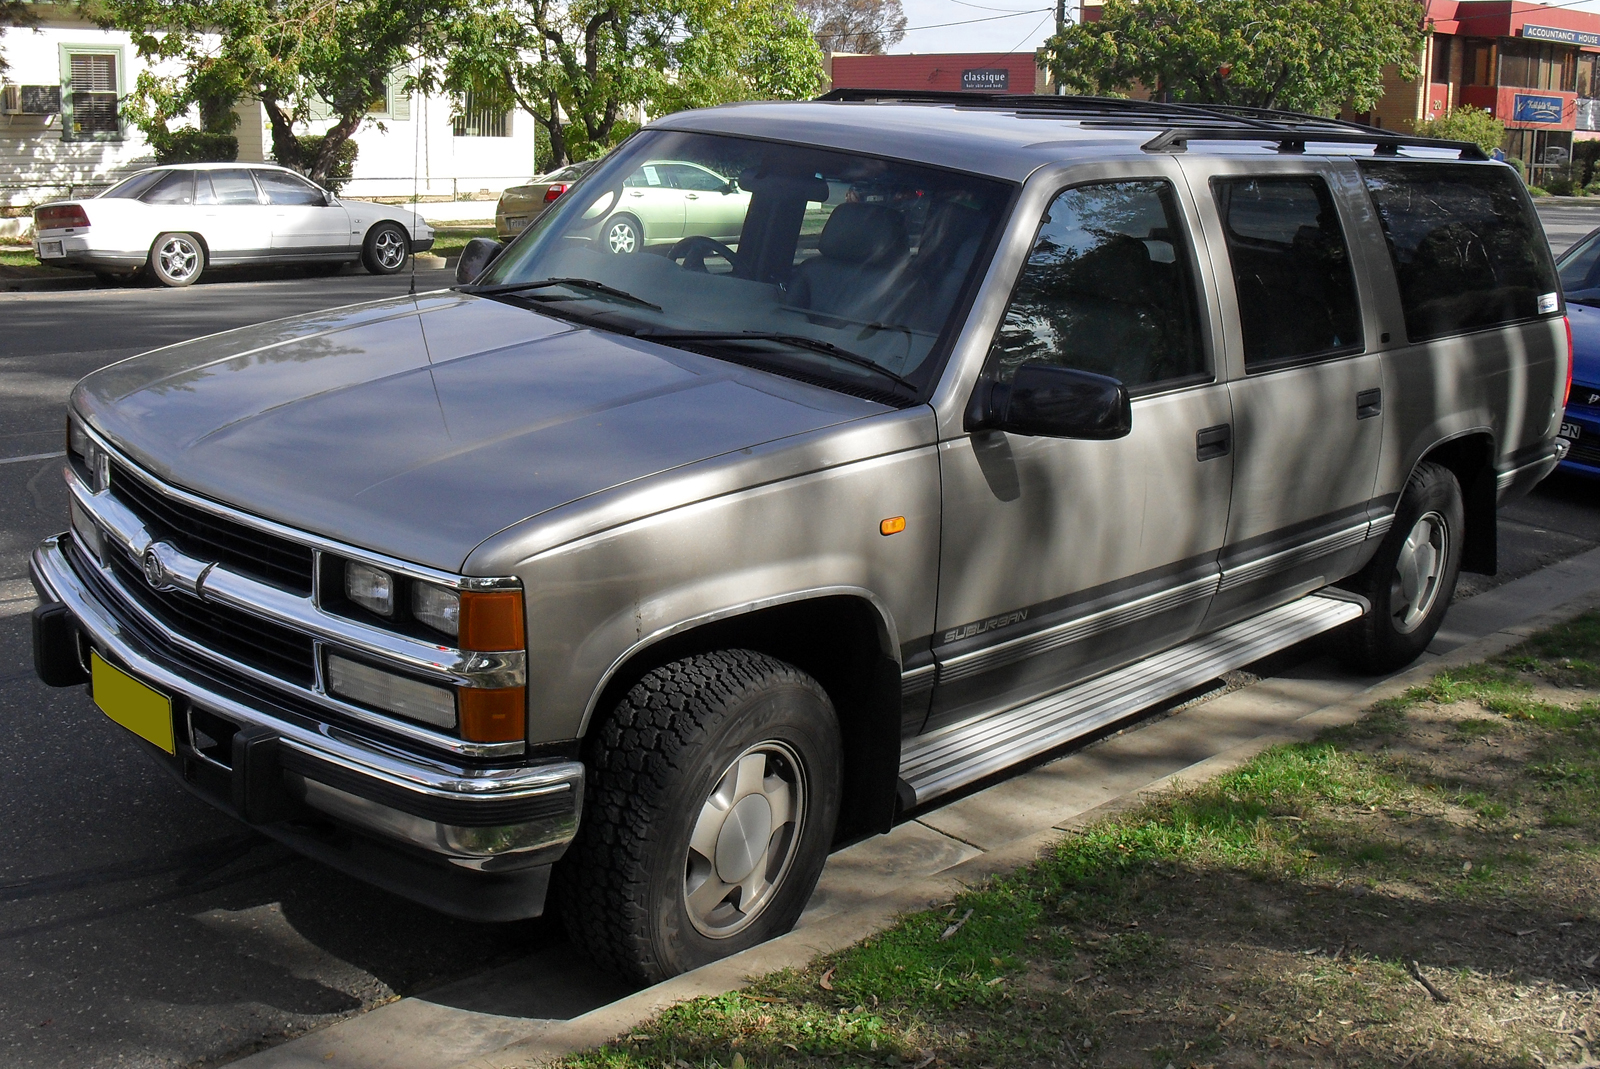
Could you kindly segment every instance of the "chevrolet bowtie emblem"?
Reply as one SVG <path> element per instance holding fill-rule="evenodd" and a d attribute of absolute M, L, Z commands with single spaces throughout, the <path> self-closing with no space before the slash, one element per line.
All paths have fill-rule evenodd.
<path fill-rule="evenodd" d="M 141 564 L 144 576 L 149 586 L 153 589 L 159 591 L 167 590 L 172 588 L 166 568 L 158 552 L 161 543 L 152 543 L 144 552 Z"/>

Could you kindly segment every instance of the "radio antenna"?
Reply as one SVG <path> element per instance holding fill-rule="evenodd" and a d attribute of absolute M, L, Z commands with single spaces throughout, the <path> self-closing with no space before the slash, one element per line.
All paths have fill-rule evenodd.
<path fill-rule="evenodd" d="M 419 204 L 419 191 L 421 127 L 426 118 L 425 100 L 423 114 L 419 117 L 407 109 L 412 116 L 414 139 L 413 184 L 411 203 L 411 210 L 413 215 L 412 230 L 412 243 L 416 240 L 420 217 L 418 210 Z M 416 281 L 417 263 L 416 252 L 412 248 L 409 294 L 413 299 L 416 294 Z M 418 55 L 421 53 L 421 18 L 420 11 L 417 26 L 417 35 Z M 411 93 L 411 85 L 405 84 L 403 89 L 409 97 Z"/>

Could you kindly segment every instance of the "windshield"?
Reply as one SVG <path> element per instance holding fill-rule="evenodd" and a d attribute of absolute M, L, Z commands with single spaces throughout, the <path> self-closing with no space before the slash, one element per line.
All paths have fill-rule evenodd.
<path fill-rule="evenodd" d="M 138 173 L 114 185 L 99 195 L 102 198 L 137 199 L 154 183 L 169 172 L 162 170 L 151 170 Z"/>
<path fill-rule="evenodd" d="M 866 396 L 895 401 L 913 401 L 932 381 L 1014 191 L 1007 183 L 890 160 L 723 136 L 674 132 L 644 132 L 610 154 L 501 256 L 472 289 L 596 327 L 646 337 Z"/>

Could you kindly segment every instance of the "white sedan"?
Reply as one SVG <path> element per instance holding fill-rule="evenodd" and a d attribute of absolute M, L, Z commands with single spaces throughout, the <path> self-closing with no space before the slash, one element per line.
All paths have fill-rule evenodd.
<path fill-rule="evenodd" d="M 131 274 L 144 269 L 166 286 L 186 286 L 197 280 L 207 266 L 314 261 L 334 265 L 360 260 L 372 274 L 399 272 L 411 253 L 425 251 L 433 245 L 434 231 L 421 217 L 404 208 L 341 199 L 287 168 L 264 164 L 208 163 L 160 166 L 133 175 L 94 198 L 54 202 L 34 210 L 34 251 L 41 264 L 89 268 L 102 277 Z"/>

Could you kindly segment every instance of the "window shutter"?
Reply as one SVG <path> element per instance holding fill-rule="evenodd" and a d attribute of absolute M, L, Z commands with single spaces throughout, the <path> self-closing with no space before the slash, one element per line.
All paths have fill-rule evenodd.
<path fill-rule="evenodd" d="M 319 121 L 333 118 L 333 109 L 329 103 L 319 97 L 314 97 L 309 101 L 308 114 L 308 119 L 312 121 Z"/>
<path fill-rule="evenodd" d="M 119 133 L 117 59 L 115 55 L 100 53 L 86 53 L 70 55 L 70 83 L 73 133 Z"/>
<path fill-rule="evenodd" d="M 404 75 L 396 75 L 389 80 L 387 88 L 389 99 L 389 112 L 392 119 L 399 121 L 409 121 L 411 117 L 411 96 L 404 84 Z"/>

